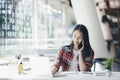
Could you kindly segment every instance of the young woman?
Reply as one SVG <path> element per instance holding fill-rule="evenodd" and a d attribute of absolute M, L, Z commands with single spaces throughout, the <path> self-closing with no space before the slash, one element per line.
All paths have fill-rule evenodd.
<path fill-rule="evenodd" d="M 55 62 L 52 67 L 52 72 L 54 75 L 57 71 L 58 73 L 58 71 L 61 65 L 62 72 L 63 71 L 91 71 L 91 69 L 93 62 L 92 63 L 94 56 L 94 52 L 89 42 L 89 37 L 87 28 L 83 25 L 79 24 L 78 25 L 77 24 L 73 30 L 72 37 L 72 41 L 70 45 L 66 45 L 59 50 L 58 52 L 58 56 L 56 58 Z"/>

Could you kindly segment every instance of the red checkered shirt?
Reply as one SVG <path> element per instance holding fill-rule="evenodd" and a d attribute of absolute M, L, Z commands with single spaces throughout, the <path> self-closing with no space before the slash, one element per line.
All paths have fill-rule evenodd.
<path fill-rule="evenodd" d="M 59 69 L 61 65 L 62 71 L 68 71 L 73 57 L 74 56 L 72 48 L 69 46 L 65 46 L 61 48 L 58 52 L 58 54 L 55 61 L 54 66 L 56 66 L 58 70 L 59 70 Z M 87 70 L 85 71 L 91 71 L 91 68 L 93 64 L 94 53 L 92 49 L 91 52 L 88 56 L 86 56 L 84 60 L 87 67 Z M 77 61 L 79 61 L 79 57 L 77 55 Z M 80 71 L 79 67 L 79 63 L 78 65 L 77 68 L 78 66 L 78 71 Z"/>

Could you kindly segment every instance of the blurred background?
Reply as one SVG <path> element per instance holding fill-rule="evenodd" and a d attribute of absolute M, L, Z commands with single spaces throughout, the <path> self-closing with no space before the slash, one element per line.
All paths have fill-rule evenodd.
<path fill-rule="evenodd" d="M 2 57 L 15 54 L 32 54 L 47 55 L 45 54 L 52 55 L 56 55 L 59 48 L 71 42 L 72 31 L 74 27 L 78 22 L 76 19 L 73 9 L 73 7 L 75 0 L 71 1 L 72 0 L 0 0 L 0 57 Z M 102 35 L 104 39 L 105 44 L 108 54 L 115 58 L 120 58 L 120 0 L 93 0 L 95 7 L 95 12 L 97 12 L 97 16 L 99 20 L 100 26 L 101 31 L 102 29 Z M 88 11 L 91 7 L 87 7 Z M 104 44 L 104 43 L 98 43 L 100 44 Z M 87 2 L 86 5 L 87 6 Z"/>

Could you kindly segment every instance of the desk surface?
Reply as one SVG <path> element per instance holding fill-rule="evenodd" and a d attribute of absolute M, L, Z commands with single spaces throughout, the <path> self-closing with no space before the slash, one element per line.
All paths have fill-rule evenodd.
<path fill-rule="evenodd" d="M 38 77 L 30 75 L 29 76 L 27 71 L 26 74 L 18 74 L 18 67 L 15 65 L 7 65 L 9 66 L 4 65 L 0 65 L 0 80 L 120 80 L 120 72 L 112 72 L 112 73 L 110 77 L 104 76 L 106 75 L 102 76 L 96 76 L 91 73 L 85 73 L 77 72 L 79 73 L 71 72 L 62 72 L 60 73 L 66 75 L 64 76 L 56 77 L 52 78 L 48 77 Z M 26 66 L 29 66 L 27 63 Z"/>
<path fill-rule="evenodd" d="M 64 76 L 56 77 L 52 78 L 48 77 L 40 77 L 32 76 L 25 74 L 17 74 L 17 71 L 15 70 L 11 70 L 11 73 L 10 70 L 8 72 L 8 67 L 2 66 L 0 66 L 0 80 L 12 80 L 10 79 L 15 80 L 19 80 L 17 79 L 22 80 L 37 80 L 35 79 L 40 80 L 120 80 L 120 72 L 112 72 L 112 75 L 110 77 L 104 76 L 96 76 L 90 73 L 85 73 L 77 72 L 79 73 L 71 72 L 62 72 L 62 74 L 66 75 Z"/>

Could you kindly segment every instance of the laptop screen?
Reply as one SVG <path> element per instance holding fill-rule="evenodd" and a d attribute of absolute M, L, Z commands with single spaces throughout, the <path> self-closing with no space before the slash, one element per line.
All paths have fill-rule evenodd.
<path fill-rule="evenodd" d="M 32 76 L 36 76 L 45 77 L 53 77 L 51 70 L 51 68 L 50 61 L 48 57 L 31 57 L 30 60 L 31 72 L 30 72 Z"/>

